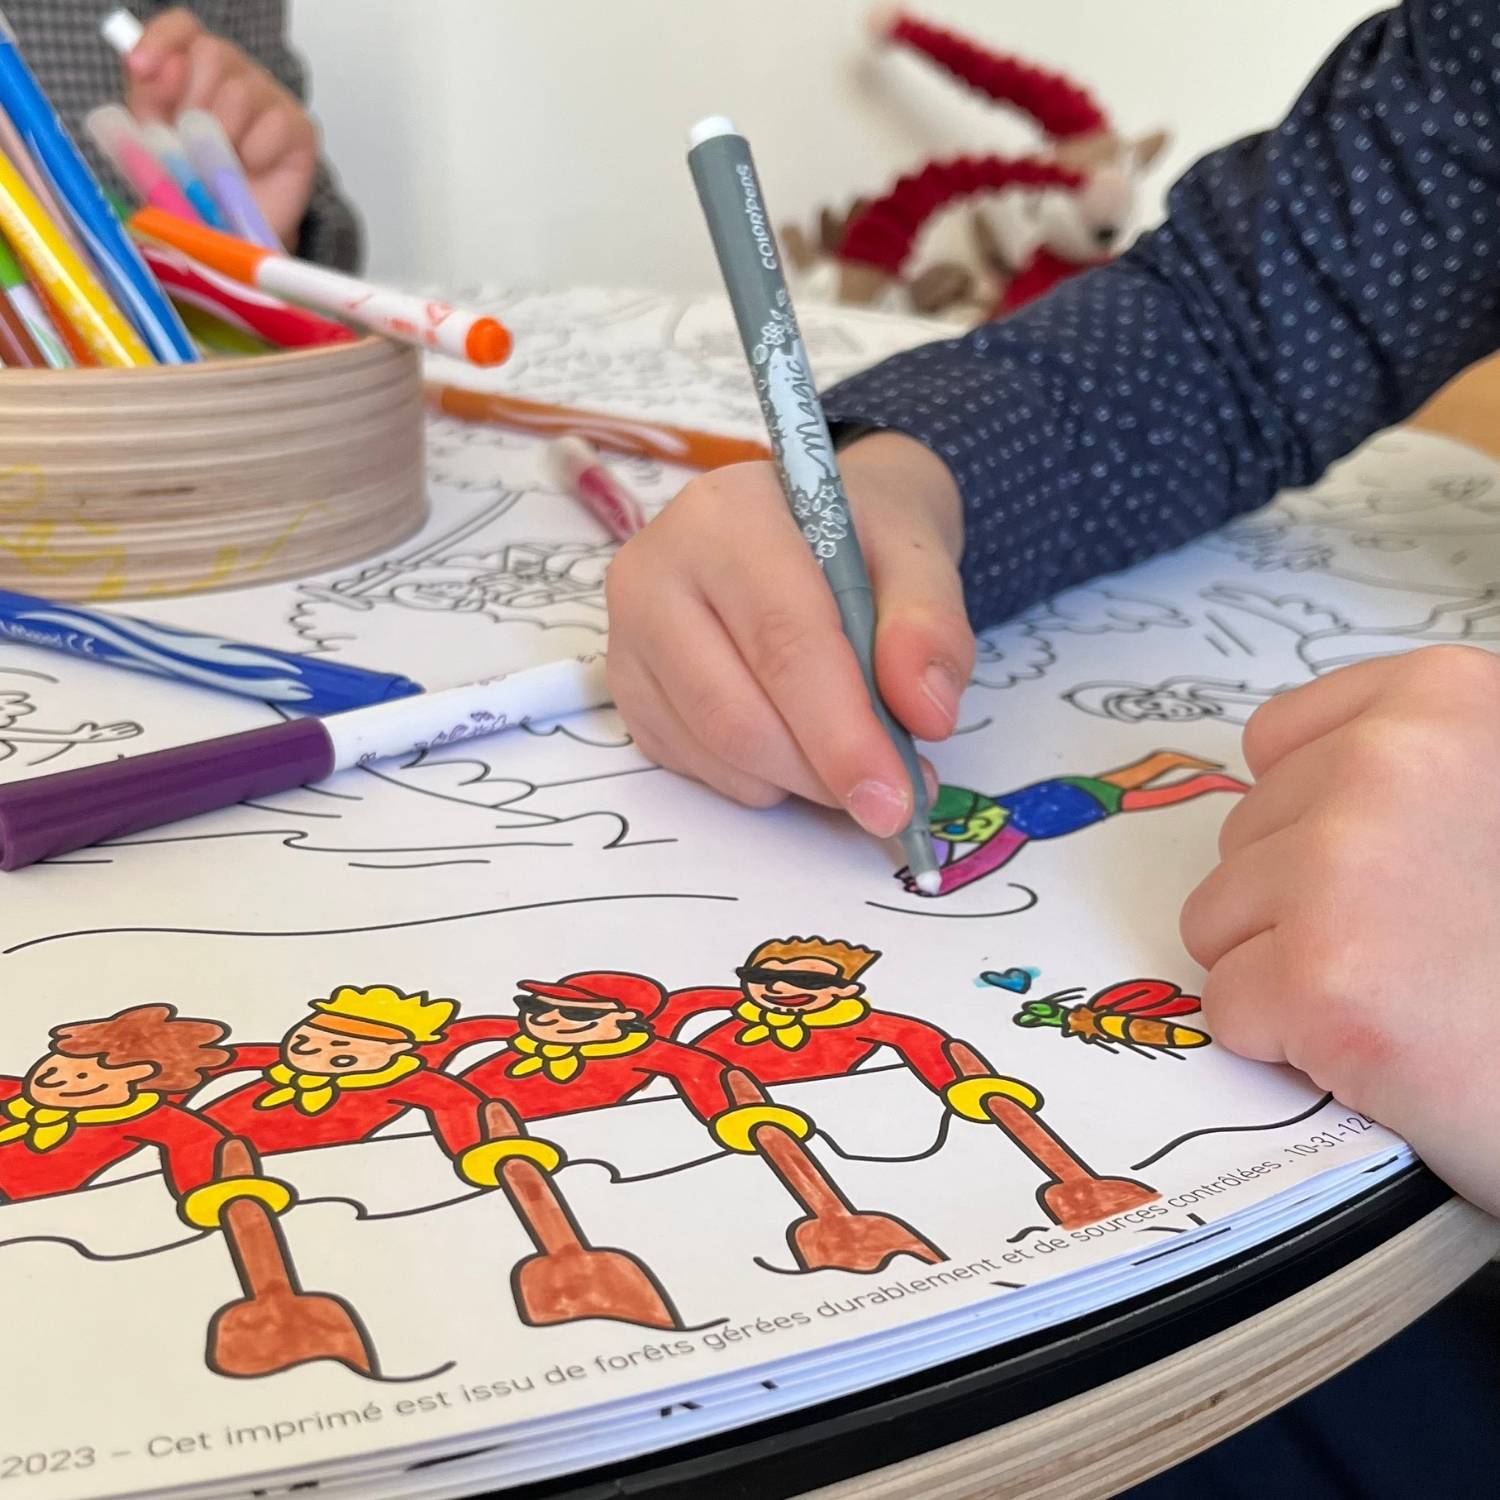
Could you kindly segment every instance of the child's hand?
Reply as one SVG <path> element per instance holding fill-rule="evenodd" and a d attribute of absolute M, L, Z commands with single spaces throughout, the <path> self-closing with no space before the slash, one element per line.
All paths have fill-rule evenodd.
<path fill-rule="evenodd" d="M 891 836 L 911 819 L 911 792 L 898 755 L 873 714 L 855 656 L 841 632 L 835 601 L 787 506 L 770 463 L 729 467 L 695 479 L 612 562 L 606 580 L 610 622 L 609 675 L 613 697 L 643 753 L 748 805 L 769 806 L 791 793 L 847 810 L 875 836 Z M 962 545 L 961 507 L 955 485 L 943 462 L 911 438 L 882 432 L 852 444 L 840 461 L 877 601 L 876 672 L 883 696 L 894 715 L 918 738 L 938 741 L 951 733 L 974 655 L 956 564 Z"/>
<path fill-rule="evenodd" d="M 1500 675 L 1500 658 L 1470 648 L 1438 647 L 1346 668 L 1278 698 L 1258 711 L 1247 726 L 1243 748 L 1257 785 L 1229 812 L 1220 837 L 1221 864 L 1188 899 L 1181 928 L 1189 952 L 1210 971 L 1203 1004 L 1217 1039 L 1245 1056 L 1291 1063 L 1344 1102 L 1400 1132 L 1452 1187 L 1491 1212 L 1500 1211 Z"/>
<path fill-rule="evenodd" d="M 233 44 L 207 32 L 188 10 L 179 8 L 162 13 L 147 24 L 141 40 L 126 59 L 126 105 L 139 119 L 171 122 L 186 109 L 201 109 L 215 115 L 240 157 L 256 201 L 281 240 L 294 248 L 312 189 L 318 149 L 316 128 L 298 100 Z"/>

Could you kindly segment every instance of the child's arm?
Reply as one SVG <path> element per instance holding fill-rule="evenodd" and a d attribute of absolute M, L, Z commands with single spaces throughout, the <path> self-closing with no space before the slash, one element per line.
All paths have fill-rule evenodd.
<path fill-rule="evenodd" d="M 1059 588 L 1151 556 L 1316 475 L 1372 432 L 1405 416 L 1457 371 L 1500 344 L 1500 74 L 1494 70 L 1493 16 L 1484 6 L 1413 0 L 1360 26 L 1320 70 L 1282 126 L 1207 157 L 1172 190 L 1169 221 L 1110 267 L 1076 278 L 1009 320 L 893 358 L 829 393 L 829 415 L 842 424 L 890 430 L 851 443 L 842 462 L 880 608 L 877 673 L 886 701 L 918 738 L 945 737 L 972 653 L 958 588 L 976 625 L 991 624 Z M 765 804 L 790 791 L 849 808 L 873 832 L 886 834 L 905 820 L 908 800 L 894 755 L 875 723 L 829 601 L 766 466 L 749 465 L 696 479 L 610 567 L 611 675 L 617 702 L 647 753 L 749 803 Z"/>
<path fill-rule="evenodd" d="M 739 989 L 719 986 L 706 986 L 675 991 L 670 994 L 662 1007 L 652 1018 L 652 1029 L 660 1038 L 673 1039 L 688 1019 L 709 1012 L 729 1013 L 745 998 Z"/>
<path fill-rule="evenodd" d="M 340 194 L 328 165 L 320 158 L 317 129 L 306 110 L 305 68 L 285 42 L 285 0 L 201 0 L 192 6 L 174 8 L 153 18 L 125 66 L 127 105 L 139 116 L 171 120 L 185 108 L 205 109 L 216 115 L 244 162 L 249 181 L 263 213 L 293 253 L 326 264 L 353 270 L 361 257 L 359 222 Z"/>

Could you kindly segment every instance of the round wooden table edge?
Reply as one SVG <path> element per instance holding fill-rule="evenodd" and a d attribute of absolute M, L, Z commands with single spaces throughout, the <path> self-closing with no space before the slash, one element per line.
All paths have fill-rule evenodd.
<path fill-rule="evenodd" d="M 876 1471 L 812 1491 L 803 1500 L 1009 1500 L 1103 1500 L 1201 1451 L 1268 1414 L 1368 1353 L 1444 1298 L 1500 1250 L 1500 1223 L 1455 1197 L 1354 1261 L 1258 1315 L 1118 1379 L 1001 1427 Z"/>

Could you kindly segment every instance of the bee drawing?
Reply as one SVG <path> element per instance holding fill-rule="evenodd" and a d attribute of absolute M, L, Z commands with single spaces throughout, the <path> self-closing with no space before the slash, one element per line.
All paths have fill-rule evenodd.
<path fill-rule="evenodd" d="M 1173 1018 L 1199 1012 L 1201 1003 L 1198 997 L 1184 994 L 1178 986 L 1162 980 L 1134 979 L 1113 984 L 1083 1000 L 1083 988 L 1055 992 L 1047 997 L 1026 1002 L 1013 1019 L 1019 1027 L 1056 1027 L 1061 1033 L 1114 1052 L 1118 1045 L 1141 1056 L 1180 1056 L 1180 1051 L 1210 1044 L 1208 1033 L 1178 1023 Z"/>

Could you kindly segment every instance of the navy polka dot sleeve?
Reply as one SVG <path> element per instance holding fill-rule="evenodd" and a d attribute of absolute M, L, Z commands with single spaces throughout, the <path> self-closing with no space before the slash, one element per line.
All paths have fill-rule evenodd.
<path fill-rule="evenodd" d="M 1411 0 L 1359 26 L 1317 73 L 1283 124 L 1204 158 L 1171 189 L 1168 220 L 1110 266 L 1075 278 L 1011 318 L 892 358 L 828 391 L 825 404 L 834 423 L 905 431 L 938 453 L 956 476 L 966 507 L 965 590 L 975 626 L 992 624 L 1052 592 L 1163 551 L 1318 475 L 1372 433 L 1405 417 L 1457 371 L 1500 346 L 1500 7 L 1491 0 Z"/>

